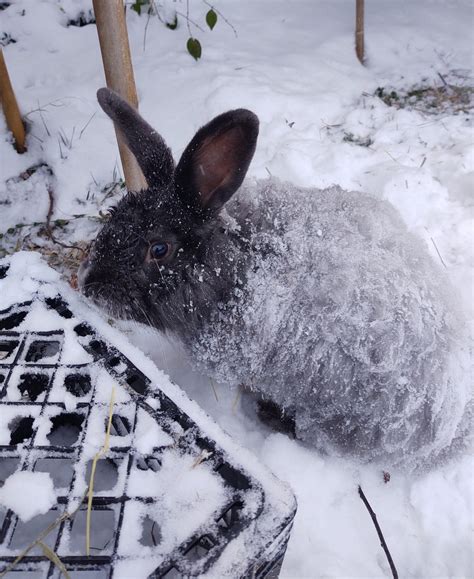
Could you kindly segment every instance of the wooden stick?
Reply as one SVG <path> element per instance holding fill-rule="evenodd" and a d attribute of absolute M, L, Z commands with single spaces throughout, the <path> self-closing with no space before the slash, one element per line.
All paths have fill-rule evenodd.
<path fill-rule="evenodd" d="M 15 143 L 15 147 L 18 153 L 23 153 L 26 151 L 25 140 L 25 129 L 10 79 L 7 68 L 2 49 L 0 47 L 0 103 L 4 112 L 8 129 L 12 132 Z"/>
<path fill-rule="evenodd" d="M 356 27 L 355 36 L 356 54 L 360 62 L 364 64 L 365 57 L 364 38 L 364 0 L 356 0 Z"/>
<path fill-rule="evenodd" d="M 117 92 L 133 106 L 138 109 L 138 100 L 136 90 L 125 18 L 125 10 L 122 0 L 93 0 L 93 4 L 107 86 Z M 116 129 L 117 140 L 126 184 L 128 190 L 137 192 L 148 187 L 147 183 L 134 156 L 125 144 L 120 132 Z"/>

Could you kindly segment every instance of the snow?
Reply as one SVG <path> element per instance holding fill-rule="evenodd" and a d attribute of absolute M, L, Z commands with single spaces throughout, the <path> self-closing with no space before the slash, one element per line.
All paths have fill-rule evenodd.
<path fill-rule="evenodd" d="M 23 405 L 20 414 L 17 408 L 13 407 L 6 407 L 2 409 L 2 419 L 0 422 L 0 445 L 10 445 L 10 437 L 11 435 L 10 428 L 17 423 L 15 422 L 22 418 L 30 417 L 35 419 L 39 416 L 40 408 L 36 406 Z"/>
<path fill-rule="evenodd" d="M 139 409 L 137 419 L 137 424 L 134 435 L 134 446 L 141 454 L 145 455 L 151 453 L 154 447 L 163 447 L 168 446 L 174 443 L 173 439 L 159 427 L 155 421 L 147 414 L 143 410 Z"/>
<path fill-rule="evenodd" d="M 7 555 L 31 543 L 42 529 L 56 519 L 64 502 L 68 512 L 74 512 L 88 485 L 93 458 L 103 448 L 112 392 L 114 390 L 113 416 L 107 456 L 98 460 L 94 482 L 94 498 L 114 497 L 104 508 L 94 509 L 92 514 L 91 543 L 104 554 L 112 553 L 115 526 L 123 526 L 117 554 L 134 559 L 138 565 L 134 577 L 144 577 L 149 564 L 158 565 L 183 543 L 205 532 L 217 532 L 219 518 L 237 498 L 242 501 L 242 516 L 253 517 L 229 542 L 231 555 L 237 548 L 247 552 L 247 558 L 226 556 L 226 543 L 219 562 L 219 574 L 240 573 L 268 542 L 273 540 L 277 529 L 294 509 L 294 498 L 287 485 L 280 482 L 248 452 L 238 446 L 193 402 L 121 334 L 111 327 L 81 296 L 51 274 L 47 266 L 28 252 L 16 252 L 11 259 L 0 260 L 2 271 L 9 267 L 0 283 L 0 296 L 5 291 L 6 297 L 13 286 L 12 275 L 32 289 L 24 309 L 28 313 L 20 323 L 21 332 L 2 333 L 3 344 L 22 342 L 13 348 L 17 357 L 0 404 L 0 445 L 4 446 L 0 475 L 4 478 L 20 467 L 27 473 L 33 469 L 52 476 L 57 486 L 53 501 L 45 513 L 34 512 L 27 526 L 17 521 L 8 526 L 7 541 L 0 548 L 0 555 Z M 110 347 L 127 353 L 127 373 L 132 368 L 144 371 L 150 381 L 148 400 L 153 401 L 164 393 L 188 415 L 196 428 L 186 429 L 167 412 L 158 419 L 174 424 L 167 434 L 152 418 L 154 411 L 160 413 L 160 404 L 153 404 L 148 408 L 132 397 L 124 377 L 118 380 L 99 358 L 85 364 L 64 366 L 63 359 L 74 362 L 74 351 L 82 362 L 81 346 L 98 339 L 107 339 Z M 29 368 L 29 352 L 39 337 L 55 344 L 54 358 L 46 346 L 34 369 L 35 375 L 43 373 L 46 379 L 36 398 L 29 394 L 30 404 L 19 400 L 21 374 Z M 59 556 L 83 553 L 85 537 L 85 509 L 81 508 L 73 517 L 71 527 L 63 526 L 57 549 Z M 243 471 L 252 485 L 245 491 L 234 489 L 216 470 L 223 458 L 223 463 Z M 89 376 L 91 391 L 89 398 L 77 395 L 75 403 L 65 392 L 70 375 L 77 378 Z M 59 293 L 71 307 L 67 316 L 56 315 L 53 334 L 47 299 Z M 12 500 L 20 501 L 22 494 L 6 480 L 4 508 L 13 506 Z M 8 447 L 21 419 L 28 419 L 29 429 L 24 425 L 17 434 L 21 437 L 14 455 Z M 73 330 L 85 320 L 96 328 L 96 337 Z M 154 520 L 158 523 L 159 542 L 151 548 L 149 532 Z M 216 442 L 216 453 L 200 448 L 208 440 Z M 33 262 L 35 285 L 25 271 Z M 49 487 L 38 477 L 39 493 L 45 493 Z M 130 497 L 121 515 L 119 497 Z M 116 577 L 127 579 L 125 561 Z M 57 530 L 48 539 L 49 546 L 54 548 Z M 2 311 L 2 322 L 9 319 L 9 311 Z M 42 319 L 50 331 L 42 334 Z M 53 371 L 55 375 L 50 392 L 49 385 Z M 57 368 L 56 372 L 49 367 L 52 360 Z M 121 375 L 125 364 L 117 366 Z"/>
<path fill-rule="evenodd" d="M 160 498 L 157 503 L 145 510 L 148 516 L 160 523 L 160 529 L 163 539 L 160 543 L 160 550 L 165 553 L 177 546 L 191 534 L 190 530 L 198 529 L 202 525 L 220 509 L 224 508 L 228 497 L 225 487 L 203 461 L 196 465 L 196 460 L 189 456 L 184 456 L 177 460 L 172 451 L 162 453 L 163 463 L 158 472 L 148 471 L 144 473 L 136 470 L 130 477 L 128 491 L 132 497 L 139 497 L 144 495 L 143 488 L 160 488 Z M 124 553 L 139 552 L 139 545 L 129 541 L 129 536 L 123 536 L 123 543 Z M 133 509 L 140 509 L 139 503 L 134 503 Z M 181 518 L 181 524 L 175 524 Z"/>
<path fill-rule="evenodd" d="M 0 490 L 0 504 L 10 509 L 19 516 L 22 521 L 25 522 L 38 515 L 44 514 L 50 510 L 56 503 L 56 495 L 52 478 L 49 473 L 20 471 L 13 474 L 7 478 L 4 485 Z M 17 491 L 21 489 L 20 493 Z"/>
<path fill-rule="evenodd" d="M 367 67 L 359 66 L 353 51 L 354 1 L 304 0 L 292 4 L 283 0 L 221 0 L 215 4 L 237 29 L 237 38 L 221 19 L 212 33 L 194 31 L 203 44 L 203 58 L 196 64 L 185 51 L 186 25 L 171 32 L 152 17 L 144 41 L 146 17 L 128 12 L 128 25 L 141 111 L 147 120 L 162 133 L 177 159 L 197 128 L 223 110 L 246 106 L 257 113 L 262 124 L 256 154 L 250 169 L 250 178 L 273 176 L 297 185 L 323 188 L 336 184 L 347 190 L 362 191 L 390 201 L 398 209 L 409 231 L 421 237 L 456 289 L 451 298 L 473 328 L 473 249 L 472 198 L 474 169 L 471 118 L 465 114 L 429 115 L 419 110 L 390 108 L 372 94 L 378 86 L 408 89 L 426 79 L 434 82 L 456 70 L 472 76 L 472 4 L 467 0 L 380 0 L 366 3 Z M 467 453 L 424 474 L 410 475 L 389 467 L 391 481 L 384 484 L 380 466 L 364 466 L 352 458 L 341 459 L 321 454 L 260 424 L 247 397 L 221 383 L 212 388 L 208 378 L 193 371 L 180 348 L 131 323 L 119 327 L 240 443 L 252 451 L 282 479 L 290 483 L 297 496 L 299 508 L 281 576 L 286 577 L 390 575 L 373 526 L 356 492 L 360 483 L 376 511 L 401 576 L 473 577 L 473 460 Z M 58 3 L 18 0 L 0 14 L 3 29 L 18 40 L 3 49 L 19 102 L 32 127 L 28 153 L 16 155 L 0 116 L 0 200 L 21 199 L 25 202 L 1 206 L 1 232 L 20 223 L 44 220 L 47 209 L 47 182 L 52 181 L 56 196 L 55 218 L 70 218 L 77 214 L 94 214 L 112 203 L 101 189 L 112 181 L 118 156 L 111 124 L 95 102 L 95 90 L 104 84 L 95 26 L 65 28 L 65 21 L 90 2 L 62 2 L 65 14 L 58 9 Z M 1 295 L 12 303 L 23 300 L 35 286 L 36 257 L 31 255 L 27 274 Z M 31 181 L 6 182 L 41 160 L 53 168 L 54 179 L 42 172 Z M 97 225 L 79 217 L 69 231 L 70 241 L 93 237 Z M 59 131 L 70 137 L 75 126 L 72 148 L 58 149 Z M 370 146 L 356 145 L 356 141 L 371 139 Z M 109 386 L 103 396 L 105 404 L 110 397 Z M 191 4 L 203 13 L 208 7 Z M 39 104 L 47 127 L 40 121 Z"/>

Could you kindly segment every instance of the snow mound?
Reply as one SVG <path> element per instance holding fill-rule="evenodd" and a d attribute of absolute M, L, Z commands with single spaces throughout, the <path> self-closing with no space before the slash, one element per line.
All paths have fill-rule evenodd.
<path fill-rule="evenodd" d="M 44 514 L 50 510 L 56 503 L 56 493 L 54 487 L 53 481 L 49 473 L 20 471 L 13 474 L 7 478 L 4 485 L 0 490 L 0 504 L 10 509 L 19 516 L 22 521 L 25 522 L 40 514 Z"/>

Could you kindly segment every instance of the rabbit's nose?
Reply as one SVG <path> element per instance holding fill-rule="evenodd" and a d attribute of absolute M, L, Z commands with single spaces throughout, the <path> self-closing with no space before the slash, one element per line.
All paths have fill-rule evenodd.
<path fill-rule="evenodd" d="M 81 292 L 86 296 L 93 299 L 104 287 L 116 282 L 117 281 L 113 276 L 110 271 L 106 270 L 99 266 L 97 264 L 94 260 L 86 259 L 80 265 L 77 275 L 78 286 Z"/>

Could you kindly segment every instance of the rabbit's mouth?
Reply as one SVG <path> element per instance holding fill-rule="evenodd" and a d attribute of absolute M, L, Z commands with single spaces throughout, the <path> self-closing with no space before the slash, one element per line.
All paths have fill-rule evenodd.
<path fill-rule="evenodd" d="M 86 258 L 81 264 L 77 273 L 79 291 L 97 305 L 103 311 L 115 318 L 125 319 L 136 318 L 132 314 L 131 309 L 120 294 L 121 288 L 117 280 L 105 280 L 97 273 L 92 265 L 90 260 Z"/>
<path fill-rule="evenodd" d="M 96 303 L 102 300 L 104 293 L 108 293 L 107 288 L 108 283 L 98 274 L 97 269 L 93 267 L 90 259 L 86 258 L 81 263 L 77 273 L 77 278 L 79 290 L 87 297 L 91 299 Z"/>
<path fill-rule="evenodd" d="M 118 290 L 116 284 L 108 283 L 100 283 L 92 282 L 80 287 L 81 292 L 96 306 L 100 309 L 100 311 L 117 320 L 133 320 L 138 321 L 136 312 L 131 303 L 127 303 L 122 295 L 119 294 L 120 290 Z"/>

